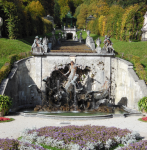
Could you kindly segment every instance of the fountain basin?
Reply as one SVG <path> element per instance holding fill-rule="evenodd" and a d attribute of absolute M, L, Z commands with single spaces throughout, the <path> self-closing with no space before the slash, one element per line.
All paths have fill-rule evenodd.
<path fill-rule="evenodd" d="M 132 114 L 124 110 L 120 109 L 114 109 L 114 112 L 112 113 L 95 112 L 91 111 L 85 111 L 81 112 L 75 111 L 71 112 L 65 111 L 56 111 L 48 112 L 44 111 L 40 112 L 42 111 L 36 112 L 38 111 L 34 111 L 28 110 L 30 111 L 25 111 L 21 112 L 21 116 L 22 115 L 25 117 L 41 117 L 51 119 L 58 119 L 75 120 L 84 120 L 88 119 L 89 120 L 102 119 L 106 119 L 116 117 L 125 117 L 129 115 L 130 115 Z"/>

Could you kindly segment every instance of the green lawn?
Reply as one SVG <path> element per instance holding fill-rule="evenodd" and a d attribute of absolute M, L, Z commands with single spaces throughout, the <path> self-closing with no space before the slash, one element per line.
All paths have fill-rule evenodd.
<path fill-rule="evenodd" d="M 137 120 L 144 122 L 146 122 L 147 124 L 147 121 L 142 120 L 142 118 L 140 118 Z"/>
<path fill-rule="evenodd" d="M 0 38 L 0 69 L 5 63 L 6 62 L 7 62 L 9 58 L 8 59 L 9 55 L 16 54 L 18 54 L 22 52 L 26 52 L 31 50 L 31 46 L 30 45 L 23 42 L 19 40 L 12 40 L 4 38 Z"/>
<path fill-rule="evenodd" d="M 110 38 L 113 44 L 113 47 L 117 53 L 121 54 L 124 53 L 124 55 L 133 55 L 138 56 L 140 57 L 140 61 L 144 67 L 147 72 L 147 41 L 131 42 L 120 41 L 113 38 Z M 104 37 L 99 37 L 98 35 L 94 34 L 90 34 L 91 38 L 92 36 L 95 41 L 98 37 L 100 38 L 102 42 L 100 46 L 102 47 L 104 46 L 103 41 L 104 41 Z M 83 39 L 86 39 L 87 35 L 86 31 L 83 31 L 82 34 Z M 79 35 L 80 31 L 77 32 L 79 38 Z"/>
<path fill-rule="evenodd" d="M 8 57 L 13 54 L 18 54 L 22 52 L 26 52 L 31 51 L 31 45 L 33 44 L 35 36 L 29 36 L 31 37 L 27 37 L 22 39 L 12 40 L 5 38 L 0 38 L 0 69 L 9 59 Z M 53 35 L 50 33 L 44 35 L 40 35 L 38 36 L 44 38 L 45 36 L 49 38 Z M 56 31 L 56 36 L 58 36 L 58 33 L 61 31 Z"/>

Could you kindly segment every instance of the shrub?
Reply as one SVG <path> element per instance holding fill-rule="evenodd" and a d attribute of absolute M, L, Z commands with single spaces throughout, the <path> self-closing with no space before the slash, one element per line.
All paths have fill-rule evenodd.
<path fill-rule="evenodd" d="M 10 108 L 12 104 L 12 101 L 10 97 L 8 96 L 0 95 L 0 109 L 1 111 L 4 110 L 4 116 L 6 112 L 8 113 Z"/>
<path fill-rule="evenodd" d="M 143 97 L 138 103 L 138 106 L 140 111 L 144 111 L 147 112 L 147 97 Z"/>
<path fill-rule="evenodd" d="M 124 55 L 124 58 L 127 60 L 131 61 L 134 65 L 134 69 L 141 80 L 144 80 L 146 83 L 147 85 L 147 71 L 145 71 L 145 69 L 141 63 L 140 61 L 140 57 L 132 55 Z"/>
<path fill-rule="evenodd" d="M 5 63 L 4 65 L 0 70 L 0 82 L 5 78 L 7 77 L 8 73 L 9 73 L 11 68 L 10 63 Z"/>

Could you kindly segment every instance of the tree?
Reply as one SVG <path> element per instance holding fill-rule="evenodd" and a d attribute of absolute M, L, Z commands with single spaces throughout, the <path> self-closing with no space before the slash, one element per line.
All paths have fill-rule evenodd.
<path fill-rule="evenodd" d="M 77 24 L 79 28 L 83 28 L 83 25 L 86 25 L 86 20 L 88 13 L 88 6 L 84 4 L 81 5 L 80 13 L 77 17 Z"/>
<path fill-rule="evenodd" d="M 107 3 L 102 0 L 97 1 L 99 2 L 95 1 L 94 1 L 90 4 L 89 9 L 89 15 L 94 15 L 94 17 L 98 17 L 98 16 L 102 15 L 106 16 L 107 15 L 109 11 L 109 7 Z"/>
<path fill-rule="evenodd" d="M 58 1 L 60 8 L 60 19 L 62 20 L 65 16 L 70 10 L 69 4 L 69 0 L 58 0 Z"/>
<path fill-rule="evenodd" d="M 17 14 L 18 14 L 17 8 L 13 2 L 6 2 L 6 0 L 3 6 L 4 10 L 5 15 L 6 13 L 7 18 L 6 23 L 7 21 L 8 36 L 10 39 L 17 39 L 15 38 L 19 37 L 19 30 L 18 32 L 19 24 L 19 19 Z"/>
<path fill-rule="evenodd" d="M 32 17 L 37 17 L 37 16 L 41 17 L 45 15 L 45 11 L 43 7 L 39 1 L 33 1 L 30 3 L 29 4 L 26 8 L 30 13 L 31 13 Z"/>
<path fill-rule="evenodd" d="M 57 24 L 58 27 L 61 23 L 60 18 L 60 6 L 58 2 L 58 0 L 55 0 L 54 3 L 55 3 L 54 6 L 54 20 L 55 24 Z"/>
<path fill-rule="evenodd" d="M 60 19 L 62 20 L 65 16 L 70 10 L 69 6 L 63 6 L 65 7 L 61 7 L 60 10 L 61 10 Z"/>
<path fill-rule="evenodd" d="M 90 5 L 91 0 L 84 0 L 84 4 L 89 5 Z"/>
<path fill-rule="evenodd" d="M 44 8 L 45 9 L 45 13 L 48 14 L 50 14 L 52 17 L 54 14 L 54 7 L 55 3 L 54 0 L 39 0 Z"/>
<path fill-rule="evenodd" d="M 70 7 L 70 11 L 72 12 L 73 15 L 75 12 L 75 8 L 76 10 L 75 4 L 73 0 L 71 0 L 68 2 L 68 6 Z"/>
<path fill-rule="evenodd" d="M 75 11 L 74 17 L 77 17 L 80 13 L 81 5 L 77 7 Z"/>
<path fill-rule="evenodd" d="M 76 8 L 83 3 L 83 0 L 73 0 L 75 8 Z"/>

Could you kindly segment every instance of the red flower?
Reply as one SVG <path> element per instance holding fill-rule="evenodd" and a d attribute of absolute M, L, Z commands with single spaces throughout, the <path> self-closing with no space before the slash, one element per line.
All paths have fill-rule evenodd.
<path fill-rule="evenodd" d="M 9 118 L 1 117 L 0 116 L 0 121 L 2 121 L 11 120 Z"/>
<path fill-rule="evenodd" d="M 143 117 L 142 119 L 143 121 L 147 121 L 147 117 Z"/>

